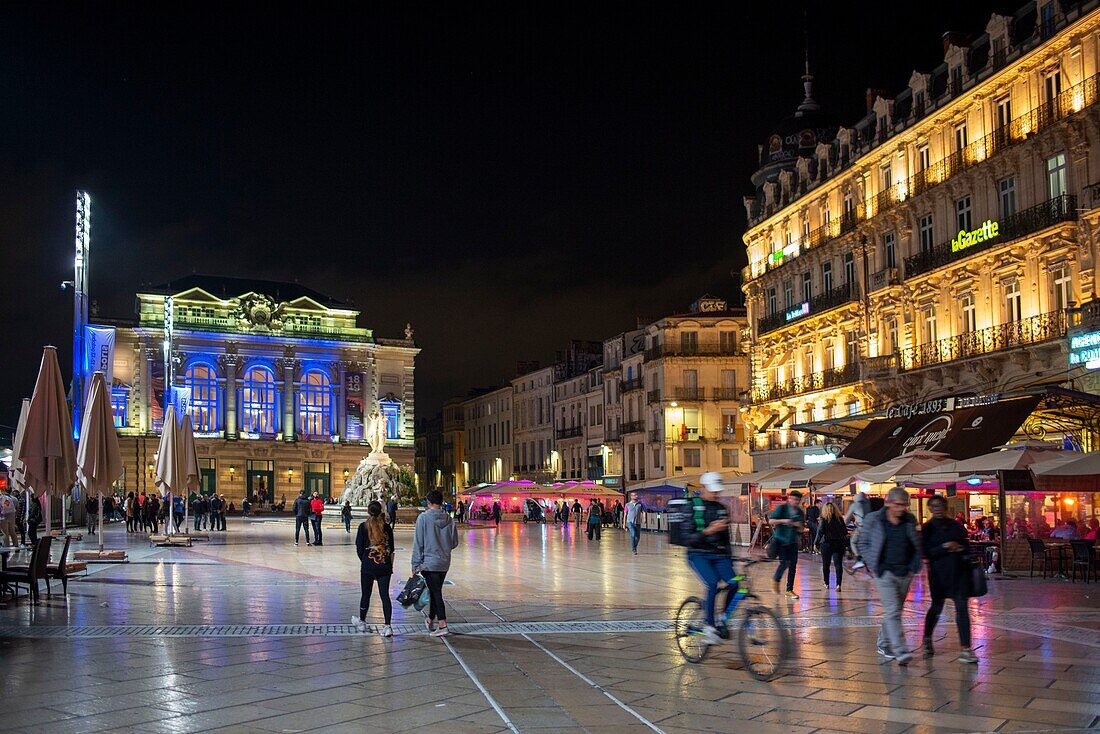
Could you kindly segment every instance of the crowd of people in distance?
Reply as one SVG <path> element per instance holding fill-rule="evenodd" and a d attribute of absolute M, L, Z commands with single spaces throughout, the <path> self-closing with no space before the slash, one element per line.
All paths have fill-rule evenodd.
<path fill-rule="evenodd" d="M 1076 540 L 1100 540 L 1100 520 L 1095 516 L 1084 522 L 1079 524 L 1077 520 L 1070 518 L 1064 518 L 1057 521 L 1056 525 L 1052 528 L 1045 518 L 1041 517 L 1034 523 L 1023 517 L 1017 517 L 1006 521 L 1006 537 L 1016 539 L 1036 538 L 1041 539 Z"/>

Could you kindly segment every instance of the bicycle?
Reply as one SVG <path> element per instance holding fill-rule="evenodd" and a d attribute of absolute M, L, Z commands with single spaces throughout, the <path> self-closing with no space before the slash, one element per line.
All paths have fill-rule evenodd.
<path fill-rule="evenodd" d="M 780 674 L 789 657 L 791 644 L 788 630 L 774 611 L 760 602 L 758 597 L 747 589 L 745 573 L 740 573 L 731 580 L 738 582 L 737 595 L 742 598 L 725 616 L 719 628 L 719 634 L 723 640 L 731 639 L 731 629 L 736 626 L 738 651 L 745 668 L 755 679 L 762 681 L 772 680 Z M 674 632 L 679 651 L 687 662 L 695 664 L 702 662 L 713 646 L 704 642 L 705 612 L 705 600 L 692 596 L 682 602 L 676 614 Z M 758 561 L 749 559 L 736 559 L 735 562 L 747 567 Z M 723 589 L 729 590 L 728 584 L 719 589 L 720 597 Z"/>

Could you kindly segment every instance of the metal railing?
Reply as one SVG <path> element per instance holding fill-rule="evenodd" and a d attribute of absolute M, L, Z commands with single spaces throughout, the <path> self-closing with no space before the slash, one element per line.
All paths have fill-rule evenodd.
<path fill-rule="evenodd" d="M 868 286 L 868 291 L 873 292 L 892 285 L 898 285 L 900 281 L 898 268 L 894 267 L 890 267 L 871 274 Z"/>
<path fill-rule="evenodd" d="M 634 433 L 645 432 L 645 420 L 639 420 L 637 421 L 625 422 L 621 424 L 621 433 L 624 435 Z"/>
<path fill-rule="evenodd" d="M 967 146 L 948 155 L 936 163 L 885 189 L 866 198 L 839 218 L 816 228 L 799 245 L 799 252 L 814 248 L 852 231 L 859 224 L 891 209 L 898 204 L 954 177 L 971 167 L 1047 128 L 1060 120 L 1095 104 L 1100 100 L 1100 74 L 1096 74 L 1065 90 L 1052 100 L 1036 107 L 980 138 L 969 142 Z M 772 271 L 797 258 L 780 257 L 775 260 L 766 260 L 765 271 Z M 749 225 L 754 226 L 771 213 L 767 213 Z"/>
<path fill-rule="evenodd" d="M 757 434 L 754 438 L 753 443 L 755 450 L 776 450 L 812 446 L 826 446 L 826 438 L 815 434 L 799 434 L 793 431 L 787 431 L 787 440 L 782 440 L 781 435 L 777 432 L 770 431 L 764 434 Z"/>
<path fill-rule="evenodd" d="M 752 402 L 758 403 L 781 399 L 786 397 L 840 386 L 860 381 L 861 376 L 859 363 L 851 363 L 842 367 L 809 374 L 793 378 L 777 384 L 756 388 L 752 392 Z"/>
<path fill-rule="evenodd" d="M 605 442 L 617 442 L 621 440 L 622 436 L 621 429 L 607 429 L 605 433 Z"/>
<path fill-rule="evenodd" d="M 650 430 L 649 433 L 649 443 L 661 443 L 660 431 L 658 430 Z"/>
<path fill-rule="evenodd" d="M 579 426 L 575 426 L 562 429 L 557 429 L 555 433 L 557 440 L 561 440 L 579 437 L 583 436 L 583 427 Z"/>
<path fill-rule="evenodd" d="M 661 400 L 661 392 L 658 388 L 647 392 L 647 403 L 659 403 Z"/>
<path fill-rule="evenodd" d="M 644 388 L 643 380 L 640 376 L 632 379 L 620 381 L 620 392 L 625 393 L 637 390 L 640 390 Z"/>
<path fill-rule="evenodd" d="M 813 315 L 816 315 L 858 299 L 859 295 L 859 289 L 856 283 L 848 283 L 821 294 L 798 306 L 762 317 L 758 321 L 758 331 L 762 334 Z"/>
<path fill-rule="evenodd" d="M 700 357 L 723 356 L 736 356 L 741 353 L 736 345 L 708 343 L 693 345 L 675 344 L 657 344 L 645 350 L 645 359 L 649 360 L 664 357 Z"/>
<path fill-rule="evenodd" d="M 737 388 L 724 387 L 712 388 L 712 399 L 718 401 L 727 400 L 734 401 L 740 399 L 740 393 L 744 391 Z"/>
<path fill-rule="evenodd" d="M 907 279 L 930 271 L 994 247 L 998 247 L 1056 224 L 1076 220 L 1077 196 L 1064 194 L 1009 216 L 998 222 L 998 235 L 958 249 L 948 242 L 906 258 L 905 263 L 905 275 Z"/>
<path fill-rule="evenodd" d="M 693 401 L 699 401 L 704 400 L 704 389 L 697 387 L 673 387 L 673 393 L 674 399 L 678 400 Z"/>
<path fill-rule="evenodd" d="M 1059 310 L 967 333 L 925 344 L 900 350 L 897 363 L 899 371 L 909 371 L 953 361 L 975 357 L 1011 348 L 1040 343 L 1065 336 L 1070 322 L 1069 311 Z"/>

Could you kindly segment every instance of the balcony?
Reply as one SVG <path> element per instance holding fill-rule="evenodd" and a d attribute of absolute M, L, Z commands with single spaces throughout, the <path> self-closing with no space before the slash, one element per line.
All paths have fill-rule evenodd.
<path fill-rule="evenodd" d="M 782 433 L 770 431 L 763 434 L 757 434 L 753 440 L 753 448 L 758 451 L 767 450 L 777 450 L 815 446 L 826 446 L 826 438 L 815 434 L 802 434 L 801 439 L 796 431 L 786 431 L 787 436 L 786 440 L 782 440 Z"/>
<path fill-rule="evenodd" d="M 649 433 L 649 443 L 661 443 L 661 438 L 659 430 L 650 430 Z"/>
<path fill-rule="evenodd" d="M 970 243 L 960 243 L 958 238 L 907 258 L 905 262 L 905 275 L 907 279 L 929 272 L 943 266 L 969 257 L 980 252 L 1007 244 L 1060 223 L 1077 220 L 1077 196 L 1063 194 L 1040 204 L 1018 212 L 998 222 L 991 222 L 988 232 L 984 227 L 972 232 L 982 232 L 983 240 Z"/>
<path fill-rule="evenodd" d="M 636 377 L 632 379 L 620 381 L 620 392 L 624 394 L 636 390 L 641 390 L 644 388 L 643 379 L 640 377 Z"/>
<path fill-rule="evenodd" d="M 579 426 L 572 427 L 556 430 L 555 435 L 557 440 L 562 440 L 581 437 L 583 434 L 583 427 Z"/>
<path fill-rule="evenodd" d="M 752 402 L 759 403 L 782 399 L 790 396 L 837 387 L 861 381 L 860 367 L 858 362 L 853 362 L 842 367 L 801 376 L 783 382 L 754 389 L 752 393 Z"/>
<path fill-rule="evenodd" d="M 903 349 L 898 354 L 897 365 L 899 371 L 908 371 L 980 356 L 1013 348 L 1041 343 L 1064 337 L 1070 324 L 1068 311 L 1052 311 L 1044 314 L 959 335 L 927 344 Z"/>
<path fill-rule="evenodd" d="M 621 441 L 622 437 L 622 433 L 621 429 L 607 429 L 605 433 L 605 442 L 617 442 Z"/>
<path fill-rule="evenodd" d="M 762 317 L 758 321 L 758 330 L 761 334 L 769 332 L 812 315 L 816 315 L 859 299 L 859 287 L 854 283 L 842 285 L 819 295 L 806 302 L 779 312 Z"/>
<path fill-rule="evenodd" d="M 712 399 L 716 401 L 736 401 L 740 399 L 741 390 L 737 388 L 727 387 L 720 388 L 712 388 Z"/>
<path fill-rule="evenodd" d="M 796 248 L 799 253 L 819 246 L 850 232 L 859 224 L 891 209 L 898 204 L 913 196 L 921 194 L 1035 134 L 1049 128 L 1059 121 L 1097 103 L 1100 98 L 1100 75 L 1095 75 L 1062 92 L 1052 101 L 1036 107 L 1014 119 L 1009 123 L 971 142 L 964 148 L 954 152 L 932 165 L 858 203 L 842 217 L 814 229 Z M 776 251 L 765 261 L 763 270 L 769 272 L 797 258 L 797 254 L 788 256 Z M 777 209 L 764 214 L 749 225 L 754 226 L 778 211 Z M 751 265 L 749 274 L 760 276 L 759 265 L 754 272 Z"/>
<path fill-rule="evenodd" d="M 624 436 L 628 434 L 643 432 L 645 431 L 645 420 L 637 420 L 639 421 L 624 422 L 621 426 L 621 432 Z"/>
<path fill-rule="evenodd" d="M 673 393 L 674 399 L 688 401 L 701 401 L 705 399 L 705 392 L 703 388 L 695 387 L 673 387 Z"/>
<path fill-rule="evenodd" d="M 736 344 L 657 344 L 645 351 L 645 359 L 650 360 L 665 357 L 720 357 L 739 356 L 741 352 Z"/>
<path fill-rule="evenodd" d="M 875 273 L 871 274 L 868 286 L 868 292 L 873 292 L 891 286 L 900 284 L 899 269 L 894 267 L 881 270 Z"/>
<path fill-rule="evenodd" d="M 655 404 L 661 402 L 661 393 L 659 389 L 655 389 L 647 392 L 647 403 Z"/>

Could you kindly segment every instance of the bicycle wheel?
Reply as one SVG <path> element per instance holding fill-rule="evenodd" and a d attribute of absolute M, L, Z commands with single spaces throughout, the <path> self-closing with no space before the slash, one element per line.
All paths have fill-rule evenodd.
<path fill-rule="evenodd" d="M 763 681 L 771 680 L 779 674 L 789 655 L 789 642 L 786 629 L 774 611 L 764 606 L 755 605 L 746 609 L 738 634 L 738 645 L 741 658 L 746 670 L 756 679 Z"/>
<path fill-rule="evenodd" d="M 680 605 L 675 618 L 674 631 L 678 647 L 684 659 L 691 663 L 699 663 L 704 659 L 708 652 L 710 646 L 704 642 L 705 612 L 704 601 L 696 597 L 689 597 Z"/>

